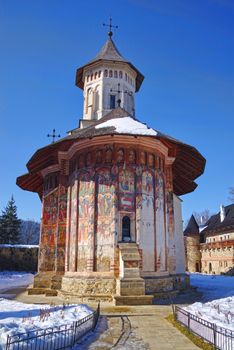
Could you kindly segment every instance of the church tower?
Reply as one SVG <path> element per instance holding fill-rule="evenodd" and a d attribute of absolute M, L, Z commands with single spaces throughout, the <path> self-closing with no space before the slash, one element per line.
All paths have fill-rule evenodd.
<path fill-rule="evenodd" d="M 108 35 L 109 37 L 105 44 L 95 58 L 83 66 L 77 69 L 76 76 L 76 86 L 82 89 L 84 96 L 83 117 L 80 122 L 80 127 L 83 128 L 92 124 L 110 112 L 115 108 L 120 107 L 129 113 L 128 114 L 134 117 L 135 115 L 135 93 L 139 90 L 144 78 L 142 74 L 128 61 L 120 54 L 112 38 L 112 32 L 110 31 Z"/>

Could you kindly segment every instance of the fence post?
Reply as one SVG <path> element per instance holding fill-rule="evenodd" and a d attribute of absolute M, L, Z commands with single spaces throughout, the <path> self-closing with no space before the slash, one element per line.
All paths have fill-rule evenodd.
<path fill-rule="evenodd" d="M 188 329 L 190 332 L 190 313 L 188 313 Z"/>
<path fill-rule="evenodd" d="M 213 330 L 214 340 L 214 344 L 215 350 L 217 349 L 217 335 L 216 328 L 216 324 L 213 324 Z"/>
<path fill-rule="evenodd" d="M 7 335 L 6 349 L 7 350 L 8 350 L 9 346 L 9 345 L 10 339 L 9 341 L 10 337 L 11 336 Z"/>

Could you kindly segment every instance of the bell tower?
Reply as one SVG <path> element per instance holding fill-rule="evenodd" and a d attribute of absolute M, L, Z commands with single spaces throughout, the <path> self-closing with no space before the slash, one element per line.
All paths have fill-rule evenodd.
<path fill-rule="evenodd" d="M 112 38 L 113 34 L 111 30 L 112 25 L 110 25 L 110 30 L 108 34 L 108 38 L 105 44 L 95 58 L 82 67 L 77 69 L 76 76 L 76 86 L 82 89 L 84 97 L 83 115 L 79 126 L 84 127 L 90 125 L 93 121 L 98 120 L 115 108 L 120 107 L 126 111 L 131 116 L 135 116 L 135 93 L 139 90 L 144 77 L 135 67 L 120 54 Z"/>

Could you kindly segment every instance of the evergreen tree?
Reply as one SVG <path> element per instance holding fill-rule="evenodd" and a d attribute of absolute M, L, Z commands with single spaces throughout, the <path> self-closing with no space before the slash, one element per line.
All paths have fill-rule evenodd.
<path fill-rule="evenodd" d="M 11 199 L 4 210 L 2 210 L 2 214 L 0 217 L 0 243 L 5 244 L 17 244 L 19 240 L 21 222 L 22 221 L 18 219 L 17 212 L 17 208 L 13 197 L 12 195 Z"/>

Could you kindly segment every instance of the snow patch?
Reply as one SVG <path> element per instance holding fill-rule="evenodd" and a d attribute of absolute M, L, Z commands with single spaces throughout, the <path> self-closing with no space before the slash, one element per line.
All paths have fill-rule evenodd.
<path fill-rule="evenodd" d="M 33 283 L 33 281 L 34 275 L 30 273 L 25 272 L 7 271 L 1 271 L 0 274 L 0 293 L 3 293 L 11 289 L 19 287 L 27 286 Z"/>
<path fill-rule="evenodd" d="M 142 123 L 135 120 L 130 117 L 125 117 L 121 118 L 118 118 L 109 120 L 100 124 L 96 125 L 95 128 L 98 129 L 106 127 L 115 127 L 117 133 L 126 134 L 140 135 L 157 136 L 159 133 L 155 130 Z"/>
<path fill-rule="evenodd" d="M 22 333 L 52 327 L 57 327 L 66 324 L 71 324 L 76 321 L 85 317 L 94 311 L 86 305 L 65 305 L 53 306 L 45 305 L 25 304 L 20 302 L 7 300 L 3 298 L 0 298 L 0 350 L 4 349 L 7 339 L 7 335 L 12 335 L 18 333 Z"/>
<path fill-rule="evenodd" d="M 216 275 L 218 276 L 201 274 L 196 273 L 190 275 L 190 282 L 192 286 L 197 287 L 197 290 L 203 294 L 202 300 L 203 302 L 197 302 L 186 307 L 184 307 L 185 310 L 198 317 L 204 319 L 221 327 L 230 329 L 234 331 L 234 277 L 228 276 Z"/>

